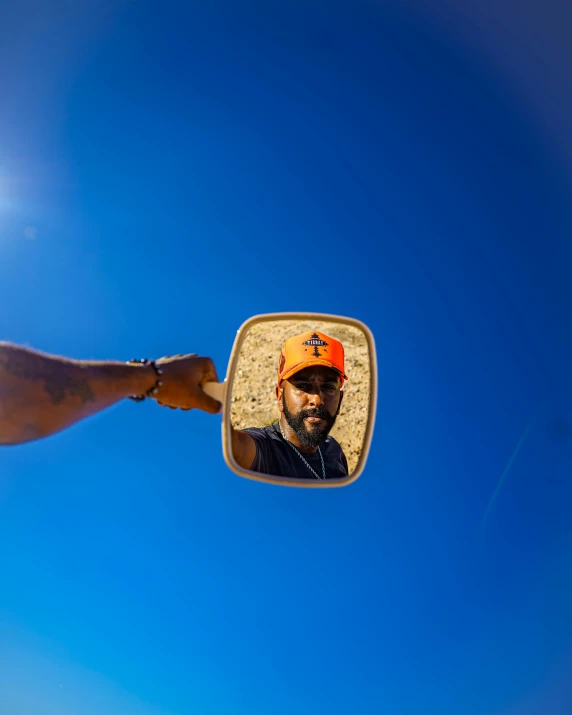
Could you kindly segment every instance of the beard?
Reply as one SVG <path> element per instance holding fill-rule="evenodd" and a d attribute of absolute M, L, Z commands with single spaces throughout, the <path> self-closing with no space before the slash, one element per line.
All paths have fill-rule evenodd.
<path fill-rule="evenodd" d="M 302 410 L 296 415 L 289 411 L 285 395 L 283 398 L 283 410 L 286 421 L 295 434 L 300 444 L 304 448 L 309 448 L 314 449 L 324 442 L 335 423 L 337 415 L 332 415 L 323 407 L 312 409 Z M 312 416 L 319 417 L 325 421 L 327 425 L 323 426 L 315 424 L 306 424 L 304 419 Z"/>

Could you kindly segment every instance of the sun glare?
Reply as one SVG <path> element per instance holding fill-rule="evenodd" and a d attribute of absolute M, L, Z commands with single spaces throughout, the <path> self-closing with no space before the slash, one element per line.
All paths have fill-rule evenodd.
<path fill-rule="evenodd" d="M 6 219 L 8 214 L 12 214 L 16 212 L 20 213 L 22 209 L 21 202 L 17 200 L 18 193 L 17 188 L 18 188 L 17 183 L 12 178 L 8 178 L 5 170 L 0 169 L 0 219 Z"/>
<path fill-rule="evenodd" d="M 0 172 L 0 212 L 3 213 L 9 209 L 11 202 L 8 196 L 8 190 L 7 183 L 3 175 Z"/>

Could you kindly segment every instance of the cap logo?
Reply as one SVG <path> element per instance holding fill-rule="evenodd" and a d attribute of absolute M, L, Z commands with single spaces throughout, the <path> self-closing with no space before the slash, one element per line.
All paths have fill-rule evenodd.
<path fill-rule="evenodd" d="M 313 333 L 310 339 L 302 343 L 302 344 L 310 347 L 314 347 L 314 350 L 312 354 L 316 357 L 322 357 L 318 347 L 324 347 L 328 346 L 328 343 L 320 339 L 317 333 Z"/>

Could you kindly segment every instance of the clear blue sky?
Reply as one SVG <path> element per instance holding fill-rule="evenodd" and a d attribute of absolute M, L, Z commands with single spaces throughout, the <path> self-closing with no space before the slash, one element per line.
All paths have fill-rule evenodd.
<path fill-rule="evenodd" d="M 482 715 L 556 715 L 572 708 L 572 355 L 571 138 L 562 121 L 572 100 L 562 89 L 571 68 L 541 15 L 511 32 L 500 18 L 488 43 L 477 18 L 447 24 L 432 1 L 421 10 L 412 3 L 38 2 L 4 3 L 0 24 L 0 338 L 77 358 L 124 359 L 192 351 L 212 356 L 222 378 L 237 328 L 252 314 L 294 310 L 346 314 L 368 323 L 377 341 L 380 381 L 377 423 L 368 465 L 358 483 L 340 490 L 290 490 L 243 480 L 226 469 L 220 449 L 220 416 L 169 411 L 125 402 L 50 439 L 0 452 L 0 710 L 7 715 Z M 540 102 L 542 86 L 554 101 Z"/>

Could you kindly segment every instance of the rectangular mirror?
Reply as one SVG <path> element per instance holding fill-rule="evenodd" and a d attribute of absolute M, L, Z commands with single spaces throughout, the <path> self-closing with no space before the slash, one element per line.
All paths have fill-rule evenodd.
<path fill-rule="evenodd" d="M 291 313 L 256 316 L 245 323 L 238 332 L 228 368 L 223 427 L 223 451 L 228 466 L 242 476 L 272 483 L 308 487 L 343 486 L 356 480 L 364 469 L 371 440 L 376 408 L 377 372 L 374 341 L 370 330 L 362 322 L 349 318 L 321 314 Z"/>

